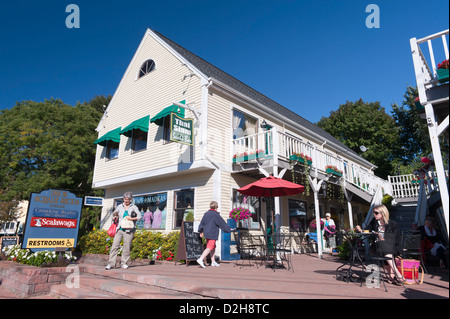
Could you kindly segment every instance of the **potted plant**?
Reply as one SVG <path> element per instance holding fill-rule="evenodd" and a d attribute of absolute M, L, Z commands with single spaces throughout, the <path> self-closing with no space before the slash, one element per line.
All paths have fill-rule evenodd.
<path fill-rule="evenodd" d="M 420 111 L 424 109 L 424 106 L 420 103 L 420 99 L 418 95 L 415 99 L 415 107 L 417 111 Z"/>
<path fill-rule="evenodd" d="M 437 74 L 439 79 L 440 84 L 441 83 L 444 83 L 449 81 L 449 59 L 447 59 L 438 64 Z"/>
<path fill-rule="evenodd" d="M 251 218 L 251 214 L 250 210 L 242 207 L 237 207 L 230 211 L 229 216 L 231 219 L 235 220 L 237 225 L 242 221 L 244 221 L 250 218 Z"/>

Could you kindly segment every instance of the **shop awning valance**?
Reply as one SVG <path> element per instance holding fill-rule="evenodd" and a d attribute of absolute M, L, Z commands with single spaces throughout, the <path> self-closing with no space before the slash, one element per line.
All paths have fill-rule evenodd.
<path fill-rule="evenodd" d="M 120 134 L 130 137 L 132 136 L 132 131 L 135 129 L 140 130 L 144 132 L 148 132 L 150 115 L 148 115 L 141 118 L 139 119 L 134 121 L 123 129 L 121 130 Z"/>
<path fill-rule="evenodd" d="M 107 142 L 110 141 L 118 143 L 120 142 L 120 137 L 121 127 L 119 127 L 115 129 L 108 132 L 104 135 L 102 136 L 93 143 L 98 144 L 102 146 L 106 146 Z"/>
<path fill-rule="evenodd" d="M 170 105 L 172 106 L 167 107 L 160 112 L 155 116 L 151 118 L 150 122 L 155 124 L 159 126 L 163 126 L 163 119 L 167 116 L 173 113 L 177 114 L 179 117 L 184 118 L 185 114 L 185 108 L 174 105 Z M 184 105 L 184 101 L 180 103 L 183 103 Z"/>

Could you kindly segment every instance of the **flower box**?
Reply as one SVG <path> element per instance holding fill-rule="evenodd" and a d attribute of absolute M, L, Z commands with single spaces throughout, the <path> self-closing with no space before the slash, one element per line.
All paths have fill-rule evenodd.
<path fill-rule="evenodd" d="M 300 163 L 305 164 L 305 163 L 310 166 L 312 165 L 312 159 L 309 157 L 305 155 L 301 154 L 293 154 L 288 158 L 292 161 L 298 161 Z"/>
<path fill-rule="evenodd" d="M 336 176 L 342 177 L 341 176 L 343 175 L 342 171 L 341 171 L 338 169 L 334 167 L 326 167 L 326 173 L 328 174 L 330 173 Z"/>
<path fill-rule="evenodd" d="M 250 160 L 256 160 L 257 158 L 261 158 L 265 157 L 264 151 L 262 150 L 258 150 L 258 151 L 248 154 L 247 152 L 239 154 L 235 154 L 233 157 L 233 163 L 242 162 L 246 162 Z"/>
<path fill-rule="evenodd" d="M 440 83 L 444 83 L 449 81 L 449 69 L 437 69 L 437 74 Z"/>

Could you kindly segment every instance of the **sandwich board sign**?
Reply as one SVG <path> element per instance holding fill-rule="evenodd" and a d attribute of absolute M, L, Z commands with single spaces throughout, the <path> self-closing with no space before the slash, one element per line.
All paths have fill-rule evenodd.
<path fill-rule="evenodd" d="M 22 244 L 22 249 L 29 249 L 33 251 L 46 250 L 66 249 L 76 247 L 78 233 L 81 216 L 81 211 L 83 199 L 77 197 L 72 193 L 62 190 L 54 190 L 50 189 L 39 193 L 32 193 L 30 199 Z"/>

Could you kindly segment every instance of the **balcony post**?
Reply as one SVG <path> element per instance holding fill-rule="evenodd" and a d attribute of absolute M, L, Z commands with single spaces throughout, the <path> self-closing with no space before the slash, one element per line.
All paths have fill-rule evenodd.
<path fill-rule="evenodd" d="M 276 127 L 274 127 L 270 130 L 272 131 L 273 155 L 273 162 L 274 168 L 277 167 L 278 167 L 279 156 L 280 152 L 279 145 L 280 145 L 279 140 L 279 136 L 278 131 Z"/>

